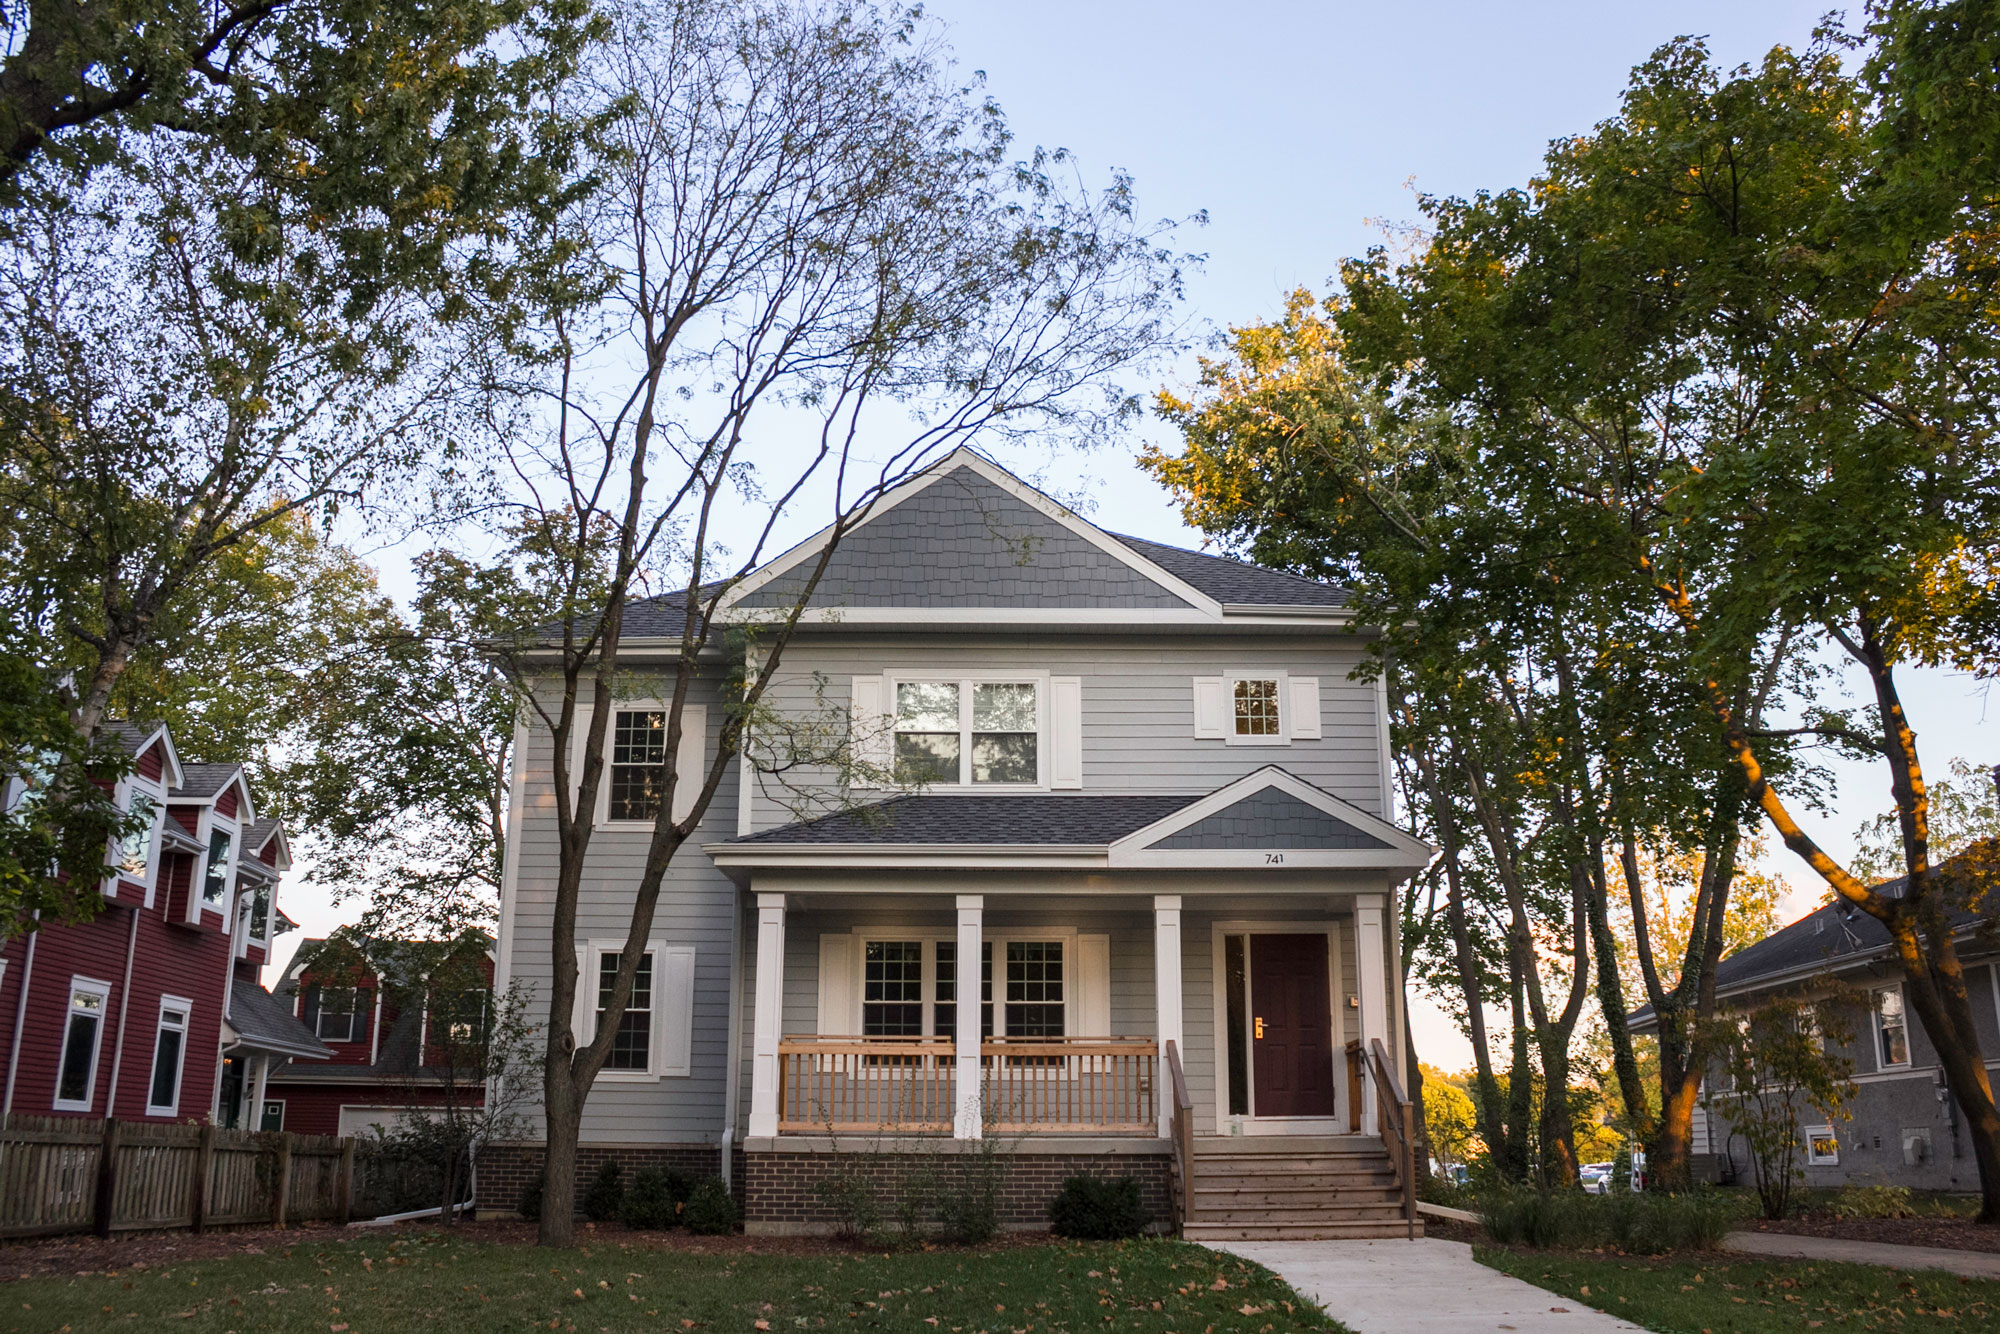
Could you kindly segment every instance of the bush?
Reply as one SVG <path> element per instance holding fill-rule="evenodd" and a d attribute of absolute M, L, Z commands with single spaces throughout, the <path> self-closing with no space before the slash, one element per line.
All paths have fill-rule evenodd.
<path fill-rule="evenodd" d="M 1514 1188 L 1490 1190 L 1481 1196 L 1478 1211 L 1482 1225 L 1494 1241 L 1540 1249 L 1609 1246 L 1635 1254 L 1653 1254 L 1668 1251 L 1717 1249 L 1743 1212 L 1743 1201 L 1709 1189 L 1680 1195 L 1625 1192 L 1599 1197 L 1572 1190 Z"/>
<path fill-rule="evenodd" d="M 658 1168 L 648 1167 L 637 1171 L 630 1185 L 623 1191 L 617 1215 L 622 1225 L 637 1230 L 663 1230 L 678 1226 L 685 1192 L 678 1199 L 674 1188 L 677 1183 L 670 1179 L 670 1174 Z"/>
<path fill-rule="evenodd" d="M 727 1187 L 718 1177 L 706 1177 L 695 1183 L 688 1195 L 681 1217 L 690 1232 L 700 1235 L 725 1235 L 735 1231 L 738 1221 L 736 1204 Z"/>
<path fill-rule="evenodd" d="M 1153 1222 L 1144 1204 L 1139 1181 L 1131 1176 L 1107 1178 L 1078 1174 L 1066 1178 L 1048 1211 L 1052 1230 L 1056 1235 L 1074 1239 L 1113 1240 L 1139 1236 Z"/>
<path fill-rule="evenodd" d="M 882 1217 L 875 1181 L 866 1163 L 845 1158 L 823 1172 L 813 1184 L 814 1197 L 834 1215 L 836 1235 L 851 1241 L 869 1240 L 879 1231 Z"/>
<path fill-rule="evenodd" d="M 624 1186 L 621 1169 L 615 1161 L 607 1161 L 599 1171 L 583 1195 L 582 1206 L 586 1217 L 595 1222 L 608 1222 L 617 1219 L 624 1192 Z"/>
<path fill-rule="evenodd" d="M 1919 1217 L 1909 1187 L 1890 1185 L 1846 1186 L 1824 1208 L 1835 1217 L 1847 1219 L 1902 1219 Z"/>
<path fill-rule="evenodd" d="M 538 1220 L 540 1216 L 543 1191 L 543 1181 L 538 1177 L 523 1188 L 516 1207 L 516 1212 L 523 1218 L 530 1221 Z"/>

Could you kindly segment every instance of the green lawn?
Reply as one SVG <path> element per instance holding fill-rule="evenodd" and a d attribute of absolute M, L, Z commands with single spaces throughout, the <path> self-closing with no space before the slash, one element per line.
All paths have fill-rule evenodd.
<path fill-rule="evenodd" d="M 696 1254 L 605 1244 L 561 1252 L 432 1236 L 378 1237 L 141 1271 L 0 1283 L 0 1330 L 32 1332 L 152 1328 L 163 1318 L 185 1334 L 280 1331 L 290 1334 L 383 1334 L 469 1330 L 649 1331 L 670 1334 L 787 1334 L 826 1330 L 945 1334 L 1343 1334 L 1344 1329 L 1259 1266 L 1172 1241 L 803 1256 Z"/>
<path fill-rule="evenodd" d="M 2000 1282 L 1968 1279 L 1932 1271 L 1901 1271 L 1869 1266 L 1741 1259 L 1712 1255 L 1651 1259 L 1552 1252 L 1532 1253 L 1479 1246 L 1475 1254 L 1481 1262 L 1554 1292 L 1665 1334 L 1759 1334 L 1800 1331 L 1961 1331 L 2000 1328 Z"/>

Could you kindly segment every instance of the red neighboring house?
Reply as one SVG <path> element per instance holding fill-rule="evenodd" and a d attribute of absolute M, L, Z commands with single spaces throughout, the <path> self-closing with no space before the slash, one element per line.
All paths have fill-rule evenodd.
<path fill-rule="evenodd" d="M 165 727 L 114 723 L 106 727 L 137 760 L 133 773 L 116 786 L 120 806 L 152 812 L 147 829 L 113 851 L 100 914 L 84 924 L 42 926 L 0 945 L 0 1007 L 9 1043 L 0 1113 L 243 1124 L 246 1095 L 282 1061 L 327 1058 L 329 1051 L 257 982 L 276 933 L 292 926 L 275 907 L 279 880 L 291 861 L 281 824 L 257 815 L 241 764 L 182 764 Z M 18 778 L 0 795 L 9 805 L 20 796 Z"/>
<path fill-rule="evenodd" d="M 312 1134 L 362 1135 L 376 1125 L 391 1129 L 414 1108 L 457 1099 L 459 1105 L 479 1105 L 482 1089 L 447 1060 L 439 1025 L 484 1026 L 489 1015 L 494 966 L 490 936 L 470 931 L 435 967 L 415 962 L 413 949 L 400 941 L 369 939 L 349 928 L 328 937 L 304 941 L 277 985 L 277 999 L 333 1053 L 328 1060 L 283 1065 L 270 1076 L 261 1127 Z"/>

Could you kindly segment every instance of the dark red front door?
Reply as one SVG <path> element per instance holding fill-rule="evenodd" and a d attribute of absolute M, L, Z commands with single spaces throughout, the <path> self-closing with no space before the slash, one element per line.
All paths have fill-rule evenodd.
<path fill-rule="evenodd" d="M 1336 1109 L 1328 972 L 1328 938 L 1323 934 L 1252 935 L 1251 940 L 1252 1039 L 1254 1050 L 1254 1114 L 1260 1117 L 1333 1117 Z"/>

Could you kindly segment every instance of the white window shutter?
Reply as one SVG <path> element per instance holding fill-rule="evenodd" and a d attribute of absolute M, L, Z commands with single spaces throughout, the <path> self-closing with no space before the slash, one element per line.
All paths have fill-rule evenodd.
<path fill-rule="evenodd" d="M 1194 736 L 1198 739 L 1226 739 L 1229 716 L 1226 679 L 1222 677 L 1195 677 L 1193 681 L 1194 721 Z"/>
<path fill-rule="evenodd" d="M 1070 789 L 1082 788 L 1082 719 L 1081 680 L 1077 677 L 1051 677 L 1050 681 L 1049 730 L 1050 760 L 1049 781 L 1051 788 Z"/>
<path fill-rule="evenodd" d="M 684 705 L 682 715 L 682 733 L 676 758 L 676 788 L 672 817 L 677 823 L 691 811 L 706 777 L 707 752 L 706 707 L 701 705 Z"/>
<path fill-rule="evenodd" d="M 688 1076 L 691 1072 L 692 1016 L 696 951 L 691 945 L 656 948 L 655 963 L 662 984 L 656 1000 L 656 1021 L 660 1046 L 658 1073 L 667 1076 Z"/>
<path fill-rule="evenodd" d="M 1318 677 L 1293 676 L 1289 678 L 1290 692 L 1290 734 L 1293 739 L 1318 739 L 1322 737 L 1321 709 Z"/>
<path fill-rule="evenodd" d="M 822 1036 L 858 1036 L 860 1028 L 859 1001 L 858 997 L 860 974 L 860 938 L 850 933 L 827 933 L 820 936 L 817 1031 Z"/>
<path fill-rule="evenodd" d="M 1074 991 L 1076 1002 L 1073 1010 L 1074 1032 L 1070 1035 L 1080 1037 L 1111 1037 L 1110 990 L 1110 936 L 1103 934 L 1080 934 L 1074 938 Z"/>
<path fill-rule="evenodd" d="M 890 767 L 891 738 L 888 731 L 885 677 L 878 675 L 852 677 L 850 703 L 850 743 L 854 748 L 854 758 L 862 764 L 885 771 Z M 858 787 L 871 787 L 879 785 L 864 778 L 853 783 Z"/>

